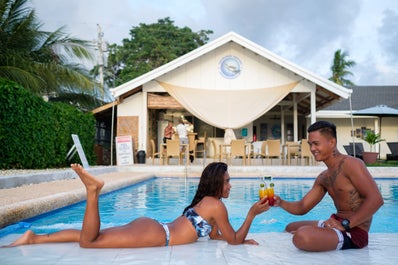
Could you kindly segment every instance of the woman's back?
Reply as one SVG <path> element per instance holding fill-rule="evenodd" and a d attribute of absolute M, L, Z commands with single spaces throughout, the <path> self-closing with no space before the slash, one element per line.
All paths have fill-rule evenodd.
<path fill-rule="evenodd" d="M 176 245 L 192 243 L 196 241 L 197 241 L 198 237 L 194 228 L 191 223 L 186 217 L 181 215 L 171 223 L 167 223 L 170 231 L 170 240 L 169 244 L 172 245 Z"/>
<path fill-rule="evenodd" d="M 211 232 L 212 227 L 215 223 L 213 216 L 215 211 L 220 211 L 219 203 L 223 204 L 221 201 L 213 197 L 206 196 L 198 203 L 193 207 L 188 209 L 189 214 L 185 213 L 180 216 L 171 223 L 168 224 L 171 232 L 171 236 L 172 238 L 174 233 L 178 240 L 170 240 L 170 244 L 181 244 L 194 242 L 199 238 L 198 234 L 203 234 L 199 236 L 206 236 Z M 202 222 L 198 228 L 195 228 L 195 222 Z M 192 212 L 194 212 L 196 216 L 192 218 Z M 200 229 L 199 233 L 196 229 Z"/>

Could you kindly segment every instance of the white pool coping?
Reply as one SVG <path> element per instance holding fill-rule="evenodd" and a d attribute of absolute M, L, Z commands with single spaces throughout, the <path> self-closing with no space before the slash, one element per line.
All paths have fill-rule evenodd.
<path fill-rule="evenodd" d="M 370 242 L 368 246 L 359 250 L 345 250 L 321 252 L 307 252 L 296 249 L 291 242 L 291 235 L 287 233 L 263 233 L 259 234 L 249 234 L 248 238 L 253 238 L 261 244 L 257 246 L 249 245 L 229 245 L 225 242 L 212 240 L 202 240 L 191 244 L 178 246 L 131 249 L 83 249 L 76 243 L 63 243 L 21 246 L 13 248 L 0 248 L 1 265 L 20 265 L 38 264 L 43 265 L 58 264 L 83 264 L 87 265 L 110 264 L 120 265 L 149 264 L 187 264 L 191 265 L 218 264 L 265 264 L 320 264 L 324 265 L 349 264 L 374 265 L 391 264 L 398 264 L 398 234 L 370 234 Z M 7 243 L 15 239 L 18 235 L 12 234 L 0 239 L 0 244 Z"/>
<path fill-rule="evenodd" d="M 168 247 L 131 249 L 81 249 L 77 243 L 63 243 L 21 246 L 13 248 L 0 248 L 1 265 L 34 264 L 113 264 L 117 265 L 130 264 L 227 264 L 343 264 L 362 264 L 366 265 L 393 264 L 398 264 L 398 233 L 370 233 L 369 247 L 357 250 L 332 251 L 317 253 L 301 251 L 295 248 L 291 241 L 291 234 L 283 233 L 274 233 L 257 233 L 249 234 L 248 238 L 253 238 L 259 242 L 260 246 L 244 245 L 233 246 L 221 241 L 207 240 L 201 240 L 192 244 Z M 246 167 L 233 166 L 228 168 L 232 177 L 248 176 L 255 177 L 268 174 L 289 177 L 314 177 L 322 171 L 322 166 L 310 167 L 283 167 L 279 166 L 271 167 L 254 166 Z M 134 167 L 122 167 L 106 168 L 104 172 L 145 172 L 156 175 L 171 175 L 173 171 L 177 175 L 198 176 L 202 166 L 192 166 L 188 168 L 175 166 L 155 166 L 141 165 Z M 374 177 L 397 177 L 397 168 L 375 168 L 370 170 Z M 10 234 L 0 238 L 0 245 L 5 245 L 15 240 L 21 234 Z M 100 174 L 101 170 L 96 168 L 96 173 Z"/>

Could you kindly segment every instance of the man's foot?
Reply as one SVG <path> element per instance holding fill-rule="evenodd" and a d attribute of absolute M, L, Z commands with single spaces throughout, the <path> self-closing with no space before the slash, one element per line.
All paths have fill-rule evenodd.
<path fill-rule="evenodd" d="M 33 244 L 34 243 L 33 240 L 35 235 L 33 231 L 29 230 L 28 230 L 19 238 L 11 244 L 5 247 L 13 247 L 23 245 Z"/>
<path fill-rule="evenodd" d="M 97 179 L 92 175 L 85 170 L 80 164 L 71 164 L 71 168 L 77 173 L 83 183 L 86 187 L 87 191 L 94 191 L 98 194 L 99 194 L 104 184 L 104 181 L 102 180 Z"/>

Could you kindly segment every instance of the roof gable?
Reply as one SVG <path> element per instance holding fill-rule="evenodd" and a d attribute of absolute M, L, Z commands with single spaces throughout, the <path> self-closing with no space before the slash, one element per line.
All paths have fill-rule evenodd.
<path fill-rule="evenodd" d="M 331 93 L 343 98 L 348 98 L 352 90 L 347 89 L 304 69 L 258 45 L 251 41 L 233 32 L 230 32 L 176 59 L 143 75 L 142 75 L 111 90 L 111 92 L 116 98 L 159 77 L 184 65 L 230 42 L 233 42 L 274 63 L 313 83 L 318 87 L 321 87 Z"/>

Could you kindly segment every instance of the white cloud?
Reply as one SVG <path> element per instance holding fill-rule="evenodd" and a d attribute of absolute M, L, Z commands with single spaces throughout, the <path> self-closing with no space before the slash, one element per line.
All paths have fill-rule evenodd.
<path fill-rule="evenodd" d="M 102 27 L 105 40 L 111 43 L 120 43 L 123 38 L 129 38 L 129 30 L 141 23 L 156 23 L 158 19 L 169 17 L 180 27 L 187 26 L 194 30 L 209 29 L 214 31 L 213 39 L 230 31 L 234 31 L 297 64 L 326 78 L 330 77 L 330 68 L 335 50 L 340 49 L 349 52 L 349 59 L 356 61 L 357 65 L 350 71 L 354 73 L 353 81 L 359 85 L 398 85 L 397 65 L 393 63 L 398 59 L 398 26 L 398 6 L 394 0 L 352 0 L 348 1 L 332 0 L 251 0 L 247 1 L 235 0 L 172 0 L 168 1 L 158 0 L 149 1 L 143 0 L 119 0 L 115 1 L 101 0 L 31 0 L 38 16 L 48 30 L 53 30 L 65 24 L 67 32 L 76 37 L 89 40 L 97 39 L 97 22 Z"/>
<path fill-rule="evenodd" d="M 387 56 L 388 61 L 394 63 L 397 61 L 398 57 L 398 13 L 392 10 L 388 9 L 383 12 L 383 18 L 382 25 L 378 28 L 379 40 L 381 47 L 383 47 L 383 55 Z"/>

